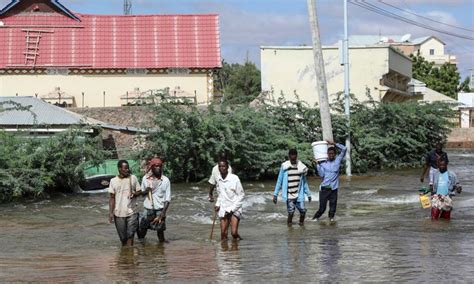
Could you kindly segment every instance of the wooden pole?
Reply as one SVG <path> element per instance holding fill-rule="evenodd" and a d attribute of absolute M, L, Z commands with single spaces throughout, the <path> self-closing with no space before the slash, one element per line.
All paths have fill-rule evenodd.
<path fill-rule="evenodd" d="M 314 65 L 316 77 L 317 87 L 319 98 L 320 111 L 323 136 L 324 140 L 334 141 L 333 136 L 331 119 L 329 106 L 327 86 L 325 72 L 324 63 L 320 39 L 319 25 L 318 25 L 316 5 L 316 0 L 307 0 L 307 4 L 308 8 L 312 37 L 313 49 Z"/>
<path fill-rule="evenodd" d="M 215 209 L 215 206 L 213 206 L 213 212 L 214 210 L 213 217 L 213 221 L 210 234 L 210 240 L 212 240 L 214 228 L 216 220 L 217 213 Z"/>

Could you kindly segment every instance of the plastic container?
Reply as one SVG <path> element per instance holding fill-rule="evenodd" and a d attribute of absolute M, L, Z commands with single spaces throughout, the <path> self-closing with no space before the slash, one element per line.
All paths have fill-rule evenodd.
<path fill-rule="evenodd" d="M 313 151 L 314 157 L 318 162 L 322 161 L 326 161 L 328 158 L 328 153 L 327 155 L 328 147 L 328 143 L 325 141 L 317 141 L 319 142 L 314 142 L 311 144 Z"/>
<path fill-rule="evenodd" d="M 420 193 L 419 197 L 422 208 L 427 209 L 427 208 L 431 208 L 430 194 L 424 194 Z"/>

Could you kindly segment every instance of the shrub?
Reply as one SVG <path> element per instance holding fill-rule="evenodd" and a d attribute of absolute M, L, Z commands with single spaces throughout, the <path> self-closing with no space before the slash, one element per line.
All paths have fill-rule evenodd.
<path fill-rule="evenodd" d="M 280 165 L 286 158 L 289 148 L 296 147 L 299 152 L 299 158 L 308 165 L 312 158 L 311 142 L 321 140 L 321 127 L 319 109 L 310 107 L 302 102 L 289 102 L 281 100 L 277 105 L 264 105 L 258 108 L 253 108 L 246 105 L 209 106 L 206 110 L 190 104 L 180 105 L 165 102 L 159 105 L 152 106 L 158 130 L 148 137 L 148 147 L 139 154 L 140 159 L 158 154 L 167 161 L 166 172 L 175 181 L 198 181 L 206 178 L 215 164 L 215 158 L 219 152 L 225 152 L 238 175 L 245 179 L 257 179 L 276 176 Z M 364 103 L 354 102 L 351 108 L 351 135 L 353 172 L 364 172 L 370 169 L 409 167 L 420 166 L 422 156 L 440 140 L 445 140 L 451 126 L 450 119 L 455 115 L 451 105 L 444 103 L 421 104 L 416 102 L 388 104 L 370 102 Z M 344 143 L 347 127 L 345 118 L 340 112 L 332 115 L 333 131 L 336 142 Z M 341 110 L 341 101 L 333 105 L 333 109 Z"/>
<path fill-rule="evenodd" d="M 71 130 L 46 139 L 12 135 L 0 131 L 0 137 L 2 144 L 0 151 L 0 202 L 10 201 L 22 197 L 39 197 L 56 192 L 73 192 L 84 179 L 83 168 L 83 163 L 86 159 L 97 164 L 105 158 L 106 152 L 98 148 L 98 138 L 91 138 L 84 136 L 84 129 L 69 129 Z"/>

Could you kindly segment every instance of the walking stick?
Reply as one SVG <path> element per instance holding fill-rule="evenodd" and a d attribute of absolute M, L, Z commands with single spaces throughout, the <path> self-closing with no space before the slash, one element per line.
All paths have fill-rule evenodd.
<path fill-rule="evenodd" d="M 217 213 L 215 209 L 215 205 L 213 208 L 214 213 L 213 216 L 213 221 L 210 234 L 210 240 L 212 240 L 214 227 L 215 225 L 216 217 Z"/>

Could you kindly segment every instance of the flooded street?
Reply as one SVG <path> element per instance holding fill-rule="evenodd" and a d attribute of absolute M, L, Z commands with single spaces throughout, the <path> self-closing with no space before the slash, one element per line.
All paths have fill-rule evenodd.
<path fill-rule="evenodd" d="M 0 282 L 17 281 L 65 282 L 167 281 L 172 282 L 192 281 L 197 282 L 265 282 L 315 282 L 319 281 L 346 282 L 360 281 L 435 282 L 473 281 L 474 272 L 474 152 L 448 151 L 450 162 L 449 169 L 456 173 L 464 189 L 463 193 L 454 199 L 454 209 L 451 222 L 440 221 L 434 222 L 429 219 L 429 210 L 421 209 L 417 191 L 421 186 L 419 179 L 421 169 L 377 172 L 354 177 L 349 181 L 342 177 L 335 223 L 329 224 L 327 214 L 318 222 L 308 220 L 303 228 L 295 224 L 289 229 L 286 224 L 286 205 L 279 199 L 277 206 L 272 203 L 274 181 L 244 183 L 245 192 L 244 211 L 240 229 L 243 241 L 223 243 L 219 242 L 219 226 L 215 228 L 213 241 L 209 240 L 212 204 L 207 201 L 208 184 L 172 184 L 172 201 L 168 214 L 166 236 L 170 243 L 159 245 L 155 233 L 150 231 L 145 244 L 136 243 L 134 247 L 122 249 L 114 226 L 107 223 L 108 199 L 107 193 L 81 194 L 33 203 L 29 202 L 0 206 Z M 320 181 L 312 176 L 309 182 L 314 201 L 306 204 L 310 218 L 318 208 L 317 187 Z"/>

